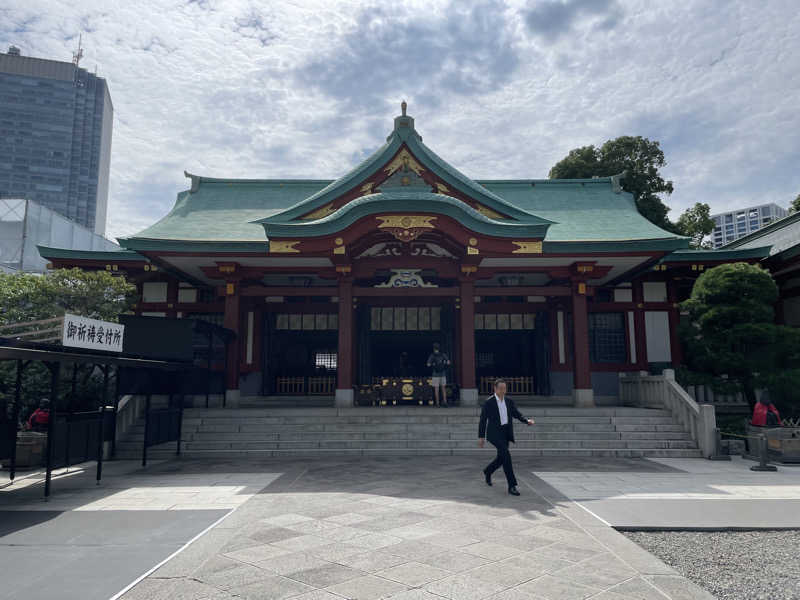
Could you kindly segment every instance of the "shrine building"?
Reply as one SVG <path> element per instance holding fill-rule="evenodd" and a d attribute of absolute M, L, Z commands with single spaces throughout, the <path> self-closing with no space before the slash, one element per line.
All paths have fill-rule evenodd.
<path fill-rule="evenodd" d="M 124 251 L 102 252 L 39 248 L 54 268 L 75 266 L 123 273 L 139 287 L 136 315 L 204 319 L 233 331 L 237 338 L 227 346 L 227 358 L 211 366 L 224 371 L 227 403 L 275 396 L 328 397 L 338 406 L 375 402 L 376 397 L 419 403 L 417 383 L 431 374 L 425 363 L 436 341 L 453 362 L 447 380 L 461 405 L 474 405 L 480 396 L 489 396 L 494 378 L 507 378 L 510 394 L 545 398 L 570 396 L 578 408 L 617 402 L 620 373 L 658 370 L 680 364 L 678 303 L 689 295 L 694 279 L 708 266 L 733 261 L 757 262 L 769 255 L 769 246 L 703 252 L 688 249 L 690 240 L 656 227 L 637 211 L 632 195 L 621 189 L 620 176 L 564 180 L 471 180 L 426 147 L 404 105 L 384 145 L 365 161 L 337 180 L 266 179 L 256 180 L 211 178 L 187 173 L 190 183 L 166 216 L 138 234 L 119 240 Z"/>

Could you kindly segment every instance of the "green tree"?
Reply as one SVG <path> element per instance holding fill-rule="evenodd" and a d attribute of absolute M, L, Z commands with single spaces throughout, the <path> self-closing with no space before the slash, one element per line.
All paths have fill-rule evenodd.
<path fill-rule="evenodd" d="M 72 314 L 109 321 L 117 321 L 120 314 L 128 311 L 135 300 L 136 288 L 123 277 L 104 271 L 89 272 L 75 268 L 51 271 L 44 275 L 24 273 L 18 274 L 0 274 L 0 325 L 11 323 L 33 321 L 60 316 L 67 312 Z M 40 399 L 48 396 L 50 391 L 50 375 L 46 367 L 40 363 L 33 362 L 25 369 L 23 378 L 22 417 L 26 416 L 38 403 Z M 70 400 L 73 409 L 93 407 L 99 397 L 100 383 L 92 365 L 83 365 L 76 370 L 76 398 Z M 12 401 L 16 378 L 16 361 L 0 361 L 0 398 L 7 402 Z M 70 375 L 63 373 L 61 399 L 66 398 L 66 393 L 71 390 Z M 0 409 L 6 408 L 1 402 Z"/>
<path fill-rule="evenodd" d="M 714 223 L 710 216 L 710 208 L 708 204 L 702 203 L 695 203 L 694 207 L 685 210 L 676 223 L 676 228 L 680 234 L 691 238 L 690 246 L 694 248 L 708 248 L 712 245 L 707 242 L 703 243 L 703 238 L 711 233 L 714 227 Z"/>
<path fill-rule="evenodd" d="M 607 176 L 625 172 L 622 184 L 623 189 L 633 195 L 639 212 L 653 223 L 670 231 L 677 231 L 667 217 L 669 209 L 663 202 L 659 194 L 672 194 L 673 184 L 662 177 L 658 169 L 666 165 L 666 160 L 658 142 L 639 136 L 622 136 L 615 139 L 606 141 L 599 149 L 592 145 L 571 150 L 567 156 L 553 166 L 549 173 L 549 178 L 590 178 L 596 176 Z"/>
<path fill-rule="evenodd" d="M 727 377 L 727 381 L 753 405 L 756 399 L 755 389 L 777 389 L 799 379 L 800 375 L 800 330 L 774 324 L 774 305 L 778 297 L 778 288 L 769 273 L 760 267 L 744 263 L 719 265 L 705 272 L 696 280 L 690 298 L 681 305 L 689 314 L 689 327 L 683 330 L 687 365 L 692 371 L 711 375 L 716 378 Z"/>
<path fill-rule="evenodd" d="M 25 273 L 17 274 L 0 274 L 0 304 L 3 308 L 0 318 L 0 324 L 38 320 L 60 316 L 67 312 L 72 314 L 109 321 L 117 321 L 118 315 L 129 310 L 135 300 L 136 288 L 123 277 L 104 271 L 86 271 L 75 268 L 54 270 L 42 275 Z"/>
<path fill-rule="evenodd" d="M 796 198 L 792 201 L 790 205 L 789 210 L 790 213 L 794 213 L 800 211 L 800 194 L 798 194 Z"/>

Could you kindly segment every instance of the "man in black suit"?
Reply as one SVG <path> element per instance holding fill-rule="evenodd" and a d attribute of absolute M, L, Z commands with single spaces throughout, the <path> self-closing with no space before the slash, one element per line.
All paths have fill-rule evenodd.
<path fill-rule="evenodd" d="M 497 379 L 494 383 L 494 395 L 485 402 L 482 408 L 479 425 L 479 446 L 483 448 L 486 438 L 497 450 L 497 456 L 483 471 L 487 485 L 492 486 L 491 474 L 502 465 L 507 481 L 509 494 L 520 496 L 517 487 L 517 481 L 514 474 L 509 449 L 509 443 L 515 441 L 514 437 L 513 426 L 511 419 L 515 418 L 528 425 L 534 425 L 534 420 L 523 417 L 512 400 L 506 397 L 507 384 L 501 379 Z"/>

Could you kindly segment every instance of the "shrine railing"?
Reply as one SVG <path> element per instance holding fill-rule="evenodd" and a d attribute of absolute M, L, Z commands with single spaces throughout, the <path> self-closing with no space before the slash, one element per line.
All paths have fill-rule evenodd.
<path fill-rule="evenodd" d="M 275 393 L 278 395 L 331 395 L 335 394 L 336 376 L 277 376 L 275 382 Z"/>
<path fill-rule="evenodd" d="M 498 379 L 503 379 L 507 385 L 507 393 L 518 395 L 530 395 L 534 394 L 534 378 L 529 376 L 503 377 L 499 376 L 491 376 L 487 377 L 480 377 L 479 382 L 479 390 L 482 395 L 493 394 L 494 382 Z"/>

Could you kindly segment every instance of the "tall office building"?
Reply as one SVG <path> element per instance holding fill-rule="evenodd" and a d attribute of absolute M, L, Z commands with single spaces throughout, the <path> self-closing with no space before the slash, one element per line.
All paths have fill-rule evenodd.
<path fill-rule="evenodd" d="M 714 223 L 714 228 L 712 232 L 712 242 L 714 248 L 719 248 L 757 230 L 773 221 L 783 218 L 788 214 L 788 210 L 772 203 L 745 208 L 725 213 L 710 215 Z"/>
<path fill-rule="evenodd" d="M 22 56 L 18 48 L 11 46 L 7 54 L 0 53 L 0 198 L 26 198 L 55 211 L 100 235 L 105 233 L 107 208 L 113 108 L 106 80 L 78 66 L 80 53 L 72 63 Z"/>

